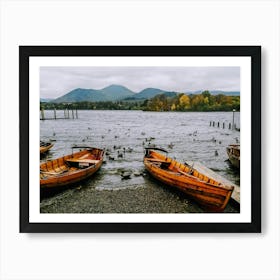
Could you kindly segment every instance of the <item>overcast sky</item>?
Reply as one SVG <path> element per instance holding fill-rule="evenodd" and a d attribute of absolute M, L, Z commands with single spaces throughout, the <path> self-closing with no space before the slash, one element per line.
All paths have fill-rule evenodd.
<path fill-rule="evenodd" d="M 40 67 L 40 98 L 56 98 L 63 95 L 76 88 L 97 89 L 101 89 L 112 84 L 116 84 L 124 86 L 135 92 L 151 87 L 169 91 L 184 92 L 198 90 L 211 90 L 240 91 L 240 67 Z"/>

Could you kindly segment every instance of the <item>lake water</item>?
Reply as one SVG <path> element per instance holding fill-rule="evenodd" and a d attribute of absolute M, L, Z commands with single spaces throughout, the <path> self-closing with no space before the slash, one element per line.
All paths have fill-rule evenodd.
<path fill-rule="evenodd" d="M 230 144 L 240 141 L 240 132 L 228 129 L 228 124 L 232 122 L 233 112 L 153 112 L 131 111 L 78 111 L 78 119 L 48 120 L 40 121 L 40 138 L 45 141 L 54 140 L 54 146 L 42 161 L 72 153 L 71 147 L 75 145 L 87 145 L 107 149 L 114 160 L 110 160 L 108 155 L 98 174 L 86 182 L 86 186 L 100 192 L 111 190 L 136 189 L 140 186 L 158 186 L 158 183 L 145 174 L 143 162 L 144 149 L 149 143 L 168 150 L 170 156 L 183 163 L 187 160 L 192 161 L 198 161 L 239 186 L 239 172 L 232 168 L 227 159 L 226 147 Z M 120 175 L 121 171 L 132 171 L 131 179 L 123 180 Z M 235 112 L 235 125 L 240 128 L 240 112 Z M 210 126 L 210 121 L 220 122 L 220 128 Z M 45 111 L 45 117 L 53 117 L 53 111 Z M 63 111 L 57 111 L 57 117 L 63 117 Z M 224 121 L 225 129 L 221 128 Z M 45 198 L 45 202 L 50 199 L 56 198 Z M 125 154 L 123 148 L 127 149 Z M 122 157 L 118 156 L 122 152 Z"/>

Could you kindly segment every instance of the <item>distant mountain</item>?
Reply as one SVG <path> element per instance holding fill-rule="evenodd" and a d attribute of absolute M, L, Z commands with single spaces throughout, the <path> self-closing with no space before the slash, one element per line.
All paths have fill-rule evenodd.
<path fill-rule="evenodd" d="M 221 94 L 229 96 L 240 96 L 240 91 L 224 91 L 214 90 L 209 92 L 213 95 L 216 95 Z"/>
<path fill-rule="evenodd" d="M 171 92 L 165 91 L 158 89 L 149 88 L 144 90 L 139 93 L 138 93 L 131 97 L 128 97 L 122 100 L 127 101 L 143 101 L 147 99 L 150 99 L 158 95 L 162 95 L 162 94 L 166 96 L 167 97 L 173 97 L 177 95 L 179 93 L 175 92 Z"/>
<path fill-rule="evenodd" d="M 240 96 L 240 91 L 229 91 L 213 90 L 209 90 L 209 91 L 212 95 L 216 95 L 221 94 L 229 96 Z M 184 92 L 188 95 L 191 94 L 200 94 L 205 90 L 197 90 L 195 91 L 188 91 Z"/>
<path fill-rule="evenodd" d="M 54 100 L 55 103 L 66 103 L 88 101 L 104 101 L 101 99 L 103 99 L 98 90 L 88 89 L 77 88 L 62 96 Z"/>
<path fill-rule="evenodd" d="M 92 89 L 87 89 L 79 88 L 75 89 L 56 99 L 46 99 L 46 98 L 39 100 L 42 102 L 49 102 L 51 101 L 57 103 L 67 103 L 89 101 L 89 102 L 112 101 L 125 100 L 129 101 L 133 101 L 149 99 L 159 94 L 163 94 L 169 97 L 173 97 L 179 93 L 175 92 L 171 92 L 156 88 L 147 88 L 137 93 L 136 93 L 125 87 L 121 85 L 111 85 L 100 90 Z M 213 95 L 222 94 L 230 96 L 239 96 L 241 92 L 237 91 L 226 91 L 214 90 L 209 92 Z M 204 90 L 198 90 L 196 91 L 186 91 L 185 94 L 200 94 Z"/>
<path fill-rule="evenodd" d="M 106 101 L 113 101 L 120 100 L 127 97 L 132 96 L 136 93 L 133 92 L 124 86 L 116 85 L 111 85 L 100 90 L 88 89 L 77 88 L 62 96 L 54 100 L 54 102 L 58 103 L 73 102 L 78 102 L 87 101 L 91 102 Z"/>
<path fill-rule="evenodd" d="M 137 99 L 149 99 L 159 94 L 167 92 L 165 91 L 160 89 L 154 88 L 147 88 L 134 95 L 134 98 Z"/>
<path fill-rule="evenodd" d="M 119 85 L 111 85 L 107 87 L 106 87 L 101 90 L 104 97 L 106 97 L 106 99 L 111 101 L 118 100 L 134 95 L 136 93 L 123 86 Z"/>
<path fill-rule="evenodd" d="M 173 91 L 171 92 L 164 92 L 163 94 L 168 97 L 172 97 L 172 98 L 179 94 L 179 93 Z"/>

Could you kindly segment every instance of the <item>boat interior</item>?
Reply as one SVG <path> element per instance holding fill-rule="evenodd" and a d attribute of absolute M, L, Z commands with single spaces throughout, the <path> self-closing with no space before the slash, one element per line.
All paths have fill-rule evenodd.
<path fill-rule="evenodd" d="M 209 184 L 217 186 L 221 185 L 220 183 L 212 179 L 201 173 L 200 173 L 192 166 L 178 162 L 168 157 L 154 151 L 150 150 L 148 154 L 145 158 L 146 160 L 155 166 L 168 172 L 172 172 L 173 174 L 177 174 L 184 175 L 195 180 L 202 181 Z"/>
<path fill-rule="evenodd" d="M 69 172 L 73 172 L 77 170 L 78 169 L 84 169 L 92 166 L 97 164 L 102 158 L 102 154 L 103 152 L 104 151 L 95 149 L 96 150 L 86 150 L 70 155 L 52 160 L 41 164 L 40 167 L 40 175 L 41 179 L 43 179 L 50 176 L 64 174 L 62 173 Z"/>

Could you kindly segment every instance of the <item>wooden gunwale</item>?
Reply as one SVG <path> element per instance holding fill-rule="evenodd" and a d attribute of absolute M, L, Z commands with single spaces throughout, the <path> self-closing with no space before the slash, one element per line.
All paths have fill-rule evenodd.
<path fill-rule="evenodd" d="M 193 176 L 190 178 L 186 176 L 181 176 L 181 174 L 170 171 L 163 171 L 159 168 L 155 168 L 154 166 L 151 166 L 151 170 L 159 174 L 162 178 L 167 180 L 171 178 L 171 182 L 176 182 L 179 184 L 184 183 L 188 184 L 194 188 L 198 190 L 199 188 L 203 188 L 203 190 L 208 191 L 212 191 L 210 192 L 220 194 L 223 189 L 226 192 L 233 189 L 233 187 L 221 186 L 217 186 L 207 183 L 202 182 L 204 181 L 198 180 L 193 180 Z M 158 169 L 159 170 L 154 170 L 154 169 Z"/>
<path fill-rule="evenodd" d="M 199 199 L 201 201 L 202 199 L 206 201 L 207 201 L 207 203 L 212 205 L 219 206 L 221 205 L 223 198 L 222 196 L 218 197 L 220 196 L 213 197 L 214 195 L 202 189 L 197 187 L 192 184 L 186 184 L 182 185 L 179 181 L 175 181 L 167 177 L 161 176 L 160 175 L 153 172 L 150 172 L 151 175 L 160 181 L 166 184 L 176 188 L 182 191 L 191 197 Z M 208 195 L 211 194 L 212 196 Z"/>

